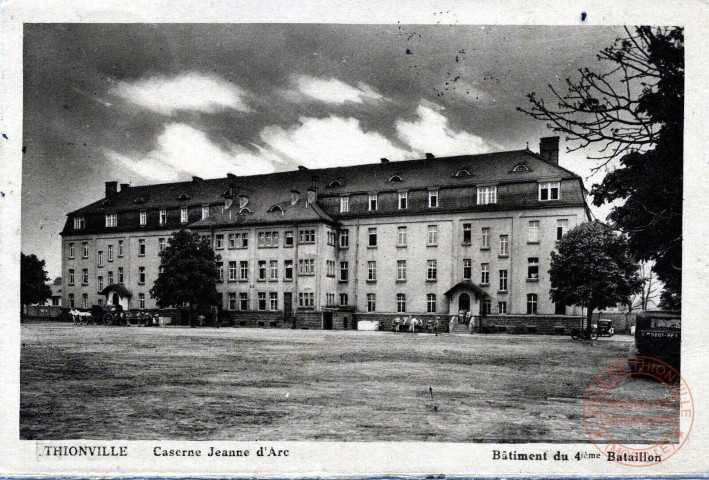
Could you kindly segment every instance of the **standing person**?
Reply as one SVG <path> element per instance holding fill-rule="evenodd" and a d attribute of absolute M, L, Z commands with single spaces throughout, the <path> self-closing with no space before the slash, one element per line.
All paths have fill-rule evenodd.
<path fill-rule="evenodd" d="M 440 317 L 436 316 L 433 325 L 433 329 L 435 336 L 438 336 L 438 334 L 440 323 Z"/>

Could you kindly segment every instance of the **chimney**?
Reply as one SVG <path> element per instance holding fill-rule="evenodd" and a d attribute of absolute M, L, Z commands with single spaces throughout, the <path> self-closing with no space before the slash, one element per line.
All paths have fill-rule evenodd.
<path fill-rule="evenodd" d="M 560 136 L 553 136 L 551 137 L 544 137 L 540 139 L 540 156 L 545 160 L 551 163 L 558 165 L 559 159 L 559 144 Z"/>
<path fill-rule="evenodd" d="M 299 164 L 298 169 L 299 171 L 303 171 L 308 170 L 308 168 L 304 166 L 300 165 Z"/>
<path fill-rule="evenodd" d="M 203 181 L 203 178 L 202 178 L 198 176 L 192 176 L 192 181 L 194 182 Z"/>
<path fill-rule="evenodd" d="M 232 173 L 227 173 L 227 178 L 231 179 L 235 179 L 236 177 L 236 175 Z"/>
<path fill-rule="evenodd" d="M 118 183 L 115 181 L 107 181 L 109 182 L 105 182 L 105 194 L 106 198 L 110 197 L 118 193 Z"/>
<path fill-rule="evenodd" d="M 308 204 L 312 204 L 316 203 L 317 199 L 317 189 L 315 188 L 308 188 L 307 191 L 307 200 Z"/>
<path fill-rule="evenodd" d="M 247 196 L 243 195 L 239 195 L 239 208 L 242 209 L 249 203 L 249 200 Z"/>
<path fill-rule="evenodd" d="M 431 153 L 427 153 L 429 152 L 425 153 L 425 155 L 426 159 L 431 160 L 429 159 L 434 159 L 435 157 L 435 155 Z"/>
<path fill-rule="evenodd" d="M 300 192 L 297 190 L 291 190 L 291 205 L 296 205 L 298 201 L 300 198 Z"/>
<path fill-rule="evenodd" d="M 382 158 L 380 159 L 381 163 L 385 164 L 383 163 L 389 163 L 389 159 L 387 158 Z"/>
<path fill-rule="evenodd" d="M 130 188 L 130 184 L 128 183 L 121 183 L 120 186 L 120 190 L 121 192 L 125 191 Z"/>

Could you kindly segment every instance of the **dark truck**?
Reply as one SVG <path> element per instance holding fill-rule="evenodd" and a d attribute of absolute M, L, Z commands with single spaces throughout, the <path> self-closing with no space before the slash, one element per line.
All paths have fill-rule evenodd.
<path fill-rule="evenodd" d="M 638 313 L 635 332 L 635 342 L 637 355 L 655 358 L 669 364 L 679 371 L 680 367 L 681 335 L 681 315 L 679 311 L 642 311 Z"/>

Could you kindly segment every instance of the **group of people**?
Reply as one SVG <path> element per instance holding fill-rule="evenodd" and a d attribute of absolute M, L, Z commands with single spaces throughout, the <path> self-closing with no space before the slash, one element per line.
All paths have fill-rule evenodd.
<path fill-rule="evenodd" d="M 411 332 L 416 332 L 418 327 L 423 327 L 424 323 L 422 320 L 409 316 L 405 316 L 403 320 L 399 317 L 395 318 L 391 329 L 396 332 L 408 331 Z M 439 317 L 435 317 L 435 319 L 429 319 L 427 325 L 427 330 L 438 335 L 440 325 L 440 321 Z"/>

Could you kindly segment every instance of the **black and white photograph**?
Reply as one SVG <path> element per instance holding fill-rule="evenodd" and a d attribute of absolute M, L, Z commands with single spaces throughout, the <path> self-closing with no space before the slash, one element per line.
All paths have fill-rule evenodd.
<path fill-rule="evenodd" d="M 520 462 L 614 468 L 617 474 L 635 474 L 631 467 L 666 467 L 693 443 L 696 385 L 686 381 L 683 326 L 683 206 L 685 202 L 685 27 L 681 24 L 588 24 L 585 10 L 567 25 L 462 24 L 443 8 L 431 10 L 428 24 L 395 20 L 381 23 L 219 23 L 25 22 L 22 27 L 22 142 L 19 245 L 19 440 L 37 442 L 37 459 L 92 457 L 94 445 L 146 443 L 145 459 L 281 456 L 294 455 L 267 442 L 372 445 L 383 451 L 409 441 L 411 458 L 448 445 L 490 445 L 482 460 L 520 467 Z"/>

